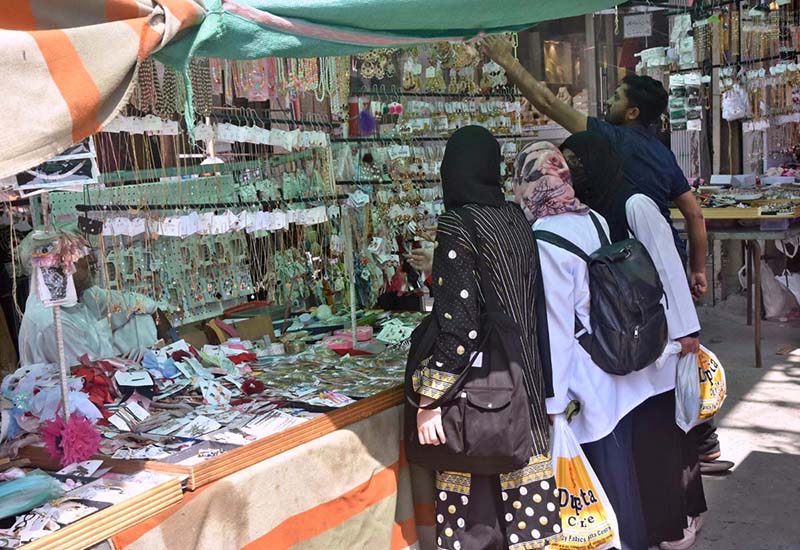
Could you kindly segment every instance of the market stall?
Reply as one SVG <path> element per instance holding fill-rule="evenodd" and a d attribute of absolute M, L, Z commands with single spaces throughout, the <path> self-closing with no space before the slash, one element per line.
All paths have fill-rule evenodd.
<path fill-rule="evenodd" d="M 402 454 L 401 408 L 396 407 L 254 465 L 193 493 L 187 493 L 183 503 L 151 521 L 119 534 L 113 540 L 117 548 L 171 548 L 175 547 L 273 549 L 298 545 L 323 548 L 343 548 L 347 547 L 403 549 L 414 547 L 418 542 L 428 548 L 433 536 L 433 486 L 430 474 L 417 470 L 413 475 Z"/>
<path fill-rule="evenodd" d="M 742 242 L 745 252 L 745 263 L 743 267 L 746 274 L 747 324 L 754 325 L 755 368 L 762 368 L 761 343 L 761 326 L 763 313 L 762 300 L 762 262 L 764 243 L 769 241 L 792 242 L 800 233 L 800 187 L 794 184 L 767 186 L 730 188 L 728 184 L 699 188 L 699 197 L 708 227 L 707 232 L 712 256 L 711 269 L 711 296 L 716 301 L 716 287 L 722 263 L 721 243 L 727 241 Z M 675 220 L 683 219 L 679 211 L 673 209 L 671 213 Z M 787 255 L 784 255 L 784 273 L 786 268 Z"/>
<path fill-rule="evenodd" d="M 506 2 L 487 13 L 478 2 L 360 2 L 332 7 L 329 2 L 205 2 L 174 0 L 167 2 L 112 3 L 113 9 L 66 15 L 59 4 L 33 10 L 22 0 L 12 16 L 0 9 L 0 66 L 16 77 L 0 81 L 10 131 L 0 137 L 0 189 L 12 244 L 33 229 L 56 241 L 64 228 L 77 228 L 97 265 L 91 271 L 97 296 L 107 296 L 92 321 L 104 326 L 116 348 L 108 353 L 28 364 L 3 381 L 4 452 L 15 465 L 58 471 L 64 466 L 64 444 L 41 437 L 67 403 L 74 416 L 89 418 L 99 441 L 77 464 L 95 467 L 78 486 L 63 480 L 64 501 L 43 502 L 7 519 L 0 532 L 9 546 L 82 548 L 108 537 L 120 548 L 337 548 L 347 546 L 399 549 L 430 544 L 433 523 L 430 478 L 405 464 L 401 434 L 402 379 L 409 336 L 423 314 L 382 311 L 386 309 L 419 309 L 427 296 L 425 278 L 403 260 L 413 248 L 431 246 L 437 217 L 443 210 L 438 173 L 447 137 L 458 128 L 473 123 L 488 127 L 501 142 L 507 180 L 517 151 L 530 140 L 562 140 L 567 133 L 522 101 L 500 70 L 468 42 L 482 32 L 515 31 L 549 19 L 579 15 L 614 6 L 615 1 Z M 797 129 L 797 45 L 797 1 L 760 20 L 737 1 L 670 12 L 669 47 L 642 51 L 640 71 L 661 75 L 669 86 L 672 146 L 687 176 L 695 179 L 709 226 L 716 275 L 722 238 L 748 242 L 747 277 L 755 279 L 756 366 L 760 366 L 760 240 L 794 238 L 800 206 L 791 164 Z M 578 20 L 516 39 L 526 66 L 549 82 L 554 93 L 583 112 L 597 113 L 608 74 L 594 69 L 600 54 Z M 124 347 L 131 320 L 149 316 L 156 309 L 158 335 L 145 346 Z M 125 478 L 112 506 L 93 507 L 81 490 Z M 621 21 L 626 41 L 644 36 L 641 25 L 612 9 L 602 21 L 609 35 Z M 747 175 L 739 186 L 709 176 L 725 172 L 779 177 L 776 184 Z M 12 283 L 25 288 L 24 267 L 11 246 Z M 48 252 L 41 249 L 31 277 L 40 277 Z M 745 138 L 743 150 L 730 123 L 742 119 Z M 733 67 L 765 70 L 765 74 L 728 74 Z M 756 168 L 738 167 L 744 159 L 772 161 Z M 67 329 L 53 342 L 76 343 Z M 135 479 L 158 480 L 140 492 Z M 706 159 L 709 133 L 714 157 Z M 88 47 L 108 41 L 114 48 Z M 724 227 L 728 221 L 752 227 Z"/>
<path fill-rule="evenodd" d="M 12 243 L 33 228 L 34 262 L 24 266 L 12 250 L 13 282 L 24 287 L 27 269 L 54 308 L 55 355 L 21 368 L 3 381 L 5 454 L 52 472 L 71 462 L 86 469 L 82 486 L 63 486 L 67 499 L 36 505 L 0 530 L 6 546 L 83 548 L 108 537 L 120 547 L 275 548 L 301 543 L 332 548 L 361 539 L 365 548 L 407 548 L 432 535 L 431 483 L 426 474 L 410 475 L 401 444 L 401 384 L 409 335 L 422 316 L 371 310 L 379 301 L 413 303 L 425 295 L 423 275 L 412 272 L 402 258 L 415 246 L 428 245 L 442 206 L 438 172 L 447 136 L 462 125 L 481 124 L 499 136 L 508 168 L 522 141 L 563 138 L 563 132 L 526 109 L 499 69 L 461 39 L 529 26 L 541 20 L 585 13 L 616 2 L 588 1 L 561 6 L 508 3 L 489 14 L 459 2 L 456 18 L 451 4 L 369 3 L 371 28 L 357 28 L 365 20 L 357 9 L 329 9 L 326 3 L 262 7 L 225 1 L 215 8 L 183 0 L 70 15 L 68 28 L 60 7 L 1 16 L 4 31 L 0 66 L 21 78 L 3 80 L 13 134 L 1 138 L 0 175 Z M 81 344 L 70 330 L 72 306 L 88 307 L 85 290 L 62 302 L 60 286 L 83 257 L 90 257 L 96 322 L 111 334 L 112 353 L 70 355 Z M 116 476 L 131 480 L 111 507 L 93 509 L 80 489 L 109 483 Z M 158 321 L 157 343 L 123 349 L 127 338 L 137 339 L 151 312 Z M 81 421 L 97 444 L 77 447 L 62 435 Z M 35 69 L 42 95 L 31 95 L 21 83 Z M 135 488 L 138 479 L 162 480 L 142 492 Z M 84 45 L 114 41 L 103 54 Z M 83 515 L 68 514 L 72 502 L 83 502 Z M 20 66 L 20 50 L 38 53 Z M 77 228 L 83 240 L 63 236 Z M 56 426 L 60 437 L 42 436 Z"/>

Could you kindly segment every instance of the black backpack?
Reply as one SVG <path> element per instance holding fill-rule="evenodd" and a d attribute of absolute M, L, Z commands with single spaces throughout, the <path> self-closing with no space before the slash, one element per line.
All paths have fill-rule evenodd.
<path fill-rule="evenodd" d="M 668 339 L 666 315 L 660 299 L 665 295 L 659 275 L 650 255 L 640 241 L 631 239 L 610 243 L 597 217 L 590 213 L 602 246 L 590 255 L 563 237 L 547 231 L 534 231 L 537 239 L 550 243 L 575 255 L 587 262 L 589 273 L 591 334 L 585 333 L 578 337 L 580 343 L 599 367 L 610 374 L 623 375 L 640 370 L 655 362 L 664 351 Z M 576 316 L 576 334 L 583 328 Z"/>

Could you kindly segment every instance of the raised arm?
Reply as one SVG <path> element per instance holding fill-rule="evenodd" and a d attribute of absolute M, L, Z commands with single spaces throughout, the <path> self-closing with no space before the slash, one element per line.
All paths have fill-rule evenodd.
<path fill-rule="evenodd" d="M 483 40 L 482 44 L 485 52 L 489 57 L 504 68 L 510 81 L 519 88 L 523 96 L 531 102 L 536 109 L 553 120 L 571 133 L 581 132 L 587 130 L 587 116 L 557 98 L 547 86 L 532 76 L 519 62 L 513 55 L 513 46 L 507 39 L 500 36 L 489 36 Z"/>

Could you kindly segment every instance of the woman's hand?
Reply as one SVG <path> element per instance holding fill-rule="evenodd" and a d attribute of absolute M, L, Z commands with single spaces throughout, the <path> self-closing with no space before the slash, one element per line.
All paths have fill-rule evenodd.
<path fill-rule="evenodd" d="M 440 408 L 430 409 L 421 409 L 417 410 L 417 424 L 419 441 L 421 445 L 438 445 L 446 442 L 442 422 Z M 420 405 L 425 406 L 430 405 L 434 400 L 426 396 L 420 396 Z"/>
<path fill-rule="evenodd" d="M 425 248 L 419 248 L 411 251 L 411 252 L 408 256 L 408 262 L 416 271 L 421 272 L 430 273 L 432 272 L 433 258 L 433 249 Z"/>
<path fill-rule="evenodd" d="M 695 354 L 700 351 L 700 346 L 699 337 L 687 336 L 676 340 L 681 344 L 681 349 L 680 356 L 682 357 L 690 353 Z"/>

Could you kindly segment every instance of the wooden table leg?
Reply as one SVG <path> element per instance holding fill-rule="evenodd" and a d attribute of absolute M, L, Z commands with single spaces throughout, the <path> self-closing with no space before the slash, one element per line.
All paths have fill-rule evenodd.
<path fill-rule="evenodd" d="M 745 261 L 747 285 L 746 293 L 747 299 L 747 312 L 746 317 L 748 326 L 752 325 L 753 295 L 753 268 L 752 247 L 749 241 L 744 241 L 745 255 Z"/>
<path fill-rule="evenodd" d="M 761 249 L 759 241 L 755 240 L 751 242 L 753 258 L 754 282 L 755 289 L 754 296 L 754 324 L 755 352 L 756 368 L 762 368 L 761 339 L 762 303 L 761 272 Z"/>

